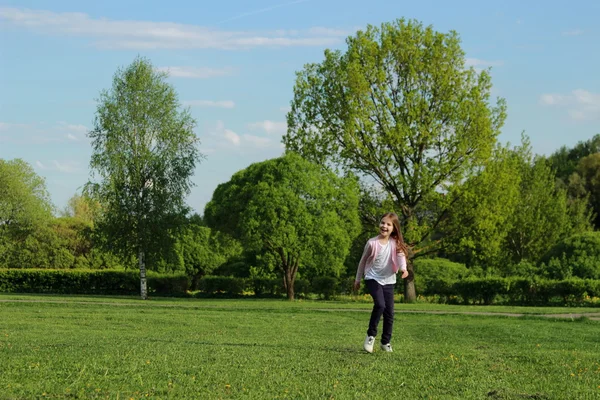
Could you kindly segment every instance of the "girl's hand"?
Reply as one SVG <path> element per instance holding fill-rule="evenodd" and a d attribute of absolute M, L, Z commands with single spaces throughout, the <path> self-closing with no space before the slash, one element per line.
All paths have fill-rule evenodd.
<path fill-rule="evenodd" d="M 360 281 L 355 281 L 354 284 L 354 290 L 357 291 L 358 291 L 358 290 L 360 287 Z"/>
<path fill-rule="evenodd" d="M 406 271 L 403 271 L 401 278 L 402 276 L 402 280 L 403 279 L 407 278 L 409 274 L 408 270 L 404 270 Z"/>

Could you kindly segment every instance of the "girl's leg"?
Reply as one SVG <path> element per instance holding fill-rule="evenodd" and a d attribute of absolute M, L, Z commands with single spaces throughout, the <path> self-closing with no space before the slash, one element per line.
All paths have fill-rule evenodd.
<path fill-rule="evenodd" d="M 384 297 L 384 301 L 385 307 L 383 311 L 383 330 L 381 340 L 381 344 L 385 345 L 386 344 L 390 343 L 392 335 L 393 326 L 394 318 L 394 284 L 382 286 L 382 296 Z"/>
<path fill-rule="evenodd" d="M 383 286 L 376 281 L 371 279 L 365 280 L 365 284 L 369 292 L 373 299 L 374 304 L 369 323 L 369 327 L 366 335 L 375 337 L 377 334 L 377 327 L 381 317 L 384 312 L 385 308 L 385 301 L 383 289 Z"/>

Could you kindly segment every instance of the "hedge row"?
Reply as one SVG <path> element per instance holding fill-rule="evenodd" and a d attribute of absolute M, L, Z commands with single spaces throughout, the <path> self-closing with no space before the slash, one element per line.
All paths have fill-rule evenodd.
<path fill-rule="evenodd" d="M 114 295 L 136 295 L 140 293 L 140 285 L 139 272 L 135 271 L 100 270 L 61 270 L 39 269 L 0 269 L 0 292 L 25 293 L 79 294 Z M 148 272 L 147 277 L 148 291 L 150 295 L 174 296 L 185 295 L 189 288 L 189 278 L 184 274 L 170 275 Z"/>
<path fill-rule="evenodd" d="M 455 280 L 447 279 L 433 279 L 421 288 L 417 284 L 417 293 L 426 296 L 438 296 L 440 302 L 454 302 L 492 304 L 500 300 L 507 303 L 534 304 L 546 304 L 559 301 L 564 304 L 581 304 L 587 297 L 600 297 L 600 280 L 583 279 L 551 280 L 544 280 L 533 278 L 470 277 Z M 0 269 L 0 292 L 74 294 L 121 295 L 139 295 L 139 275 L 137 271 L 91 270 L 4 269 Z M 204 276 L 199 283 L 201 295 L 215 295 L 236 296 L 251 291 L 257 296 L 281 296 L 286 293 L 281 279 L 255 278 L 242 278 L 218 276 Z M 317 277 L 310 282 L 304 279 L 297 279 L 295 283 L 295 294 L 300 297 L 312 293 L 327 299 L 339 295 L 352 293 L 353 278 Z M 189 278 L 183 274 L 169 275 L 148 272 L 149 294 L 168 296 L 185 296 L 189 289 Z M 399 281 L 395 289 L 401 293 L 403 285 Z M 362 285 L 363 294 L 366 286 Z"/>
<path fill-rule="evenodd" d="M 600 280 L 574 278 L 563 280 L 549 280 L 525 278 L 514 278 L 488 277 L 486 278 L 468 278 L 452 282 L 446 281 L 433 281 L 425 295 L 437 295 L 442 296 L 442 302 L 448 302 L 453 298 L 460 297 L 465 304 L 477 303 L 484 304 L 493 304 L 498 298 L 502 298 L 506 303 L 539 305 L 557 302 L 564 304 L 581 304 L 588 297 L 600 297 Z"/>

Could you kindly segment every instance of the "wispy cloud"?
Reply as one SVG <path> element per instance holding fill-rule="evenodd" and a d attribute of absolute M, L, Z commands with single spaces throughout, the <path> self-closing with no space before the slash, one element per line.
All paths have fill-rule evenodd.
<path fill-rule="evenodd" d="M 201 100 L 188 100 L 181 103 L 186 106 L 197 107 L 210 107 L 225 108 L 230 109 L 235 107 L 235 103 L 230 100 L 221 101 Z"/>
<path fill-rule="evenodd" d="M 25 124 L 21 123 L 12 123 L 0 122 L 0 132 L 4 133 L 2 141 L 21 144 L 31 144 L 35 145 L 53 143 L 79 142 L 85 139 L 86 134 L 89 130 L 86 126 L 79 124 L 72 124 L 62 121 L 50 124 L 37 122 Z"/>
<path fill-rule="evenodd" d="M 290 6 L 295 4 L 304 3 L 310 0 L 295 0 L 293 1 L 279 4 L 260 9 L 255 10 L 242 13 L 237 15 L 223 20 L 216 23 L 218 25 L 235 20 L 251 16 L 260 14 L 274 10 L 280 8 Z"/>
<path fill-rule="evenodd" d="M 239 146 L 241 142 L 240 136 L 238 134 L 233 131 L 228 129 L 224 129 L 223 134 L 224 137 L 227 141 L 236 146 Z"/>
<path fill-rule="evenodd" d="M 540 97 L 540 101 L 541 105 L 558 107 L 566 109 L 571 119 L 580 121 L 587 120 L 595 120 L 600 119 L 600 94 L 593 93 L 583 89 L 577 89 L 567 94 L 542 94 Z"/>
<path fill-rule="evenodd" d="M 231 75 L 234 71 L 230 68 L 221 68 L 221 69 L 202 67 L 176 66 L 169 66 L 163 67 L 156 68 L 157 71 L 164 72 L 168 73 L 170 77 L 185 78 L 196 78 L 203 79 L 224 76 Z"/>
<path fill-rule="evenodd" d="M 504 62 L 500 61 L 492 61 L 475 58 L 466 58 L 465 61 L 465 66 L 468 67 L 473 67 L 476 71 L 480 71 L 487 68 L 492 67 L 502 66 Z"/>
<path fill-rule="evenodd" d="M 263 121 L 250 123 L 249 122 L 248 128 L 252 130 L 261 130 L 269 134 L 284 134 L 287 130 L 287 126 L 286 122 L 281 122 L 266 120 Z"/>
<path fill-rule="evenodd" d="M 224 122 L 219 120 L 212 127 L 208 128 L 208 135 L 201 140 L 205 144 L 214 152 L 218 149 L 238 149 L 237 152 L 242 152 L 267 149 L 271 150 L 275 149 L 279 150 L 281 146 L 279 146 L 272 138 L 257 135 L 247 134 L 238 134 L 233 130 L 226 127 Z"/>
<path fill-rule="evenodd" d="M 578 36 L 584 34 L 584 31 L 581 29 L 573 29 L 575 30 L 571 30 L 562 32 L 562 35 L 565 36 Z"/>
<path fill-rule="evenodd" d="M 73 161 L 60 162 L 56 160 L 51 160 L 49 164 L 45 164 L 38 160 L 34 163 L 40 170 L 47 171 L 56 171 L 66 173 L 76 173 L 81 171 L 80 163 Z"/>
<path fill-rule="evenodd" d="M 329 46 L 340 43 L 346 34 L 340 30 L 319 27 L 301 31 L 282 30 L 261 32 L 251 31 L 230 31 L 204 26 L 166 22 L 119 20 L 112 20 L 105 18 L 93 18 L 82 12 L 67 12 L 59 13 L 51 11 L 9 7 L 0 7 L 0 22 L 7 26 L 33 31 L 38 33 L 92 38 L 95 47 L 107 49 L 133 49 L 137 50 L 156 49 L 244 49 L 260 47 L 325 46 Z"/>
<path fill-rule="evenodd" d="M 246 134 L 242 136 L 244 141 L 245 142 L 257 148 L 265 148 L 271 146 L 272 142 L 269 138 L 262 137 Z"/>

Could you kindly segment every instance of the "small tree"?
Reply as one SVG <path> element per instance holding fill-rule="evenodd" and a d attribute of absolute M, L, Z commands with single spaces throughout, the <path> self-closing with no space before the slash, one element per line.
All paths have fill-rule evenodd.
<path fill-rule="evenodd" d="M 264 254 L 281 272 L 288 299 L 294 300 L 294 283 L 300 267 L 310 267 L 333 274 L 341 272 L 352 240 L 359 230 L 358 207 L 358 186 L 353 177 L 339 178 L 335 174 L 305 160 L 296 154 L 290 153 L 282 157 L 254 164 L 234 174 L 230 181 L 218 186 L 205 210 L 205 221 L 212 229 L 221 230 L 240 240 L 245 250 L 257 254 Z"/>
<path fill-rule="evenodd" d="M 118 70 L 114 77 L 111 90 L 101 92 L 94 123 L 94 129 L 88 134 L 92 141 L 93 152 L 90 164 L 92 175 L 100 178 L 98 183 L 88 183 L 88 189 L 102 206 L 98 228 L 109 239 L 105 242 L 112 250 L 126 257 L 136 254 L 140 272 L 140 287 L 142 300 L 147 298 L 145 259 L 153 260 L 158 259 L 158 255 L 171 248 L 175 240 L 171 230 L 176 228 L 187 211 L 184 200 L 192 185 L 190 178 L 201 156 L 197 148 L 199 142 L 193 131 L 196 122 L 190 115 L 188 110 L 179 111 L 179 102 L 174 88 L 165 82 L 166 74 L 155 71 L 148 60 L 138 57 L 129 67 Z"/>

